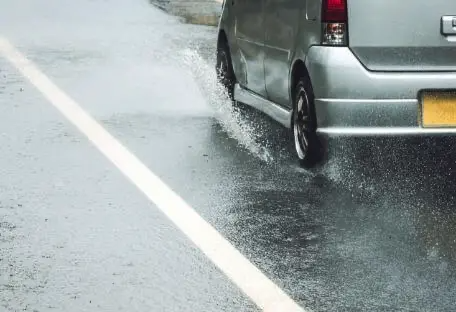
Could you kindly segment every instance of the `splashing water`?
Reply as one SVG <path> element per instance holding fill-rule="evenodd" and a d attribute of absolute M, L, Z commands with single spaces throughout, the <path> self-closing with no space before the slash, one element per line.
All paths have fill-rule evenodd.
<path fill-rule="evenodd" d="M 214 66 L 210 66 L 195 50 L 187 49 L 182 52 L 183 64 L 193 75 L 199 87 L 211 108 L 215 111 L 215 116 L 224 130 L 232 138 L 238 141 L 240 145 L 247 149 L 253 155 L 268 163 L 274 159 L 264 144 L 259 143 L 259 141 L 264 142 L 264 138 L 261 138 L 261 132 L 257 131 L 252 123 L 247 120 L 235 106 L 233 106 L 224 87 L 218 81 Z"/>

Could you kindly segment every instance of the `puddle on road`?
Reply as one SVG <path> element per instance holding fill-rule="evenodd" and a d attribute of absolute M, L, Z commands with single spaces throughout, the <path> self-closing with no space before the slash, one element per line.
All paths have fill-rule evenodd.
<path fill-rule="evenodd" d="M 168 59 L 167 62 L 174 61 L 192 74 L 207 103 L 214 112 L 216 118 L 225 132 L 249 152 L 266 163 L 272 162 L 274 158 L 270 149 L 271 145 L 263 134 L 262 128 L 261 124 L 249 119 L 241 109 L 233 106 L 224 89 L 218 82 L 216 76 L 213 56 L 215 56 L 215 51 L 211 52 L 210 60 L 200 54 L 199 47 L 185 49 L 177 54 L 173 54 L 172 60 Z M 196 2 L 186 2 L 170 0 L 148 0 L 151 4 L 170 14 L 182 17 L 186 23 L 213 26 L 217 25 L 221 9 L 220 3 L 212 0 L 200 0 Z M 192 46 L 191 42 L 188 43 Z"/>
<path fill-rule="evenodd" d="M 167 0 L 149 0 L 150 3 L 155 6 L 170 14 L 175 15 L 182 18 L 185 23 L 192 24 L 213 26 L 217 25 L 221 10 L 221 6 L 218 2 L 211 0 L 202 0 L 189 2 L 185 1 Z"/>

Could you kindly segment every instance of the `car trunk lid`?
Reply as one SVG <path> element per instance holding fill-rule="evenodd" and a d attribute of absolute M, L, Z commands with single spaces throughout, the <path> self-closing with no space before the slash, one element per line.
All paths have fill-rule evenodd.
<path fill-rule="evenodd" d="M 456 1 L 446 0 L 348 0 L 348 28 L 349 32 L 348 39 L 350 48 L 366 68 L 375 71 L 456 71 Z"/>

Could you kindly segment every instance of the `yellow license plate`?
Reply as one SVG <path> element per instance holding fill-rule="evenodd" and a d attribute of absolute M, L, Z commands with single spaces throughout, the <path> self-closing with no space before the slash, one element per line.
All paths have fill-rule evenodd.
<path fill-rule="evenodd" d="M 422 123 L 423 127 L 456 127 L 456 92 L 427 92 L 422 95 Z"/>

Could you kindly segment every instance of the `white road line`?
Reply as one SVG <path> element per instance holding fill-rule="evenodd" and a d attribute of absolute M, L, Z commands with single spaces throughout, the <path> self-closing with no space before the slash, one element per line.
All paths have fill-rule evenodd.
<path fill-rule="evenodd" d="M 5 38 L 0 35 L 0 53 L 20 71 L 50 102 L 59 111 L 91 141 L 99 151 L 103 154 L 151 200 L 188 238 L 235 284 L 260 308 L 265 311 L 306 312 L 303 309 L 247 259 L 215 229 L 208 223 L 190 206 L 152 172 L 133 154 L 99 124 L 73 100 L 59 88 L 29 60 Z"/>

